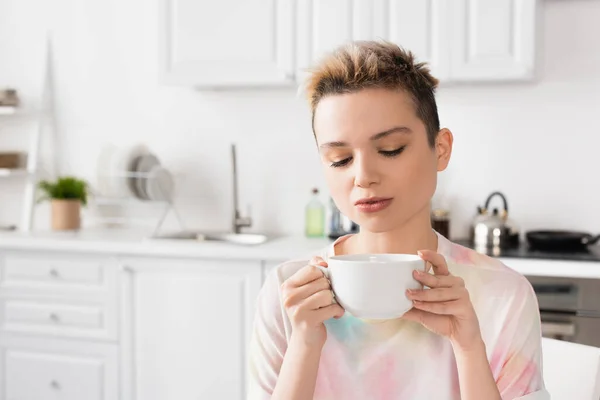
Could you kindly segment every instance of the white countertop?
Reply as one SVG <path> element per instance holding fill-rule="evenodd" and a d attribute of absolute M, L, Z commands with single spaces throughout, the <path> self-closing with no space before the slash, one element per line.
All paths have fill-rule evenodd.
<path fill-rule="evenodd" d="M 118 255 L 141 256 L 184 257 L 207 258 L 250 259 L 281 262 L 292 258 L 301 257 L 324 248 L 332 242 L 328 239 L 310 239 L 299 236 L 293 237 L 288 236 L 276 237 L 260 245 L 240 245 L 218 242 L 204 242 L 176 239 L 150 239 L 148 231 L 120 229 L 96 229 L 90 228 L 75 232 L 0 232 L 0 249 L 22 249 L 81 252 L 109 253 Z"/>
<path fill-rule="evenodd" d="M 564 277 L 571 278 L 594 279 L 600 279 L 600 262 L 588 261 L 554 260 L 522 258 L 499 258 L 504 264 L 524 275 L 530 276 Z"/>
<path fill-rule="evenodd" d="M 215 242 L 198 242 L 183 240 L 151 239 L 147 231 L 116 229 L 85 229 L 77 232 L 34 232 L 30 233 L 12 232 L 0 232 L 0 249 L 61 251 L 105 253 L 132 256 L 179 257 L 251 260 L 263 260 L 269 262 L 282 262 L 293 258 L 304 257 L 326 247 L 332 242 L 328 239 L 308 239 L 301 236 L 285 236 L 274 238 L 261 245 L 246 246 Z M 600 279 L 600 263 L 588 261 L 567 261 L 515 258 L 499 258 L 503 263 L 524 275 Z"/>

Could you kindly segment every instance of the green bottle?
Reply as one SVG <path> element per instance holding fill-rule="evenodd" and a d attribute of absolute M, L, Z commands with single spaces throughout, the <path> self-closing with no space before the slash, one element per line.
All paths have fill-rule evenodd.
<path fill-rule="evenodd" d="M 319 197 L 319 190 L 316 188 L 312 188 L 312 195 L 310 200 L 306 207 L 305 214 L 305 233 L 306 237 L 314 238 L 319 237 L 323 237 L 325 233 L 325 208 Z"/>

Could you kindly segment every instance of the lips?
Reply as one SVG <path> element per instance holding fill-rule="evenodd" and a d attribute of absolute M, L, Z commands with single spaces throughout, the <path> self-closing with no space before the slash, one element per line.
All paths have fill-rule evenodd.
<path fill-rule="evenodd" d="M 383 210 L 389 206 L 393 199 L 389 198 L 375 197 L 367 198 L 358 200 L 355 204 L 359 211 L 369 213 L 377 212 Z"/>

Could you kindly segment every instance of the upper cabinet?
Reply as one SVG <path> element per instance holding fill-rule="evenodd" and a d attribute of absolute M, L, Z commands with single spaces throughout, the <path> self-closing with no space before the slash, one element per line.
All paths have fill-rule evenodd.
<path fill-rule="evenodd" d="M 534 74 L 537 0 L 452 0 L 451 21 L 451 41 L 450 78 L 454 81 L 495 81 L 532 79 Z"/>
<path fill-rule="evenodd" d="M 302 81 L 308 68 L 315 64 L 319 59 L 342 44 L 354 40 L 371 40 L 385 37 L 387 30 L 386 16 L 387 8 L 387 0 L 304 0 L 297 3 L 296 73 L 297 81 Z"/>
<path fill-rule="evenodd" d="M 434 76 L 441 81 L 448 81 L 450 76 L 449 59 L 451 48 L 451 41 L 449 35 L 451 20 L 447 17 L 450 13 L 450 0 L 422 0 L 418 1 L 410 0 L 381 0 L 386 4 L 389 11 L 387 14 L 388 18 L 384 23 L 388 28 L 382 37 L 389 41 L 400 45 L 414 54 L 418 61 L 427 62 Z"/>
<path fill-rule="evenodd" d="M 162 49 L 161 61 L 166 82 L 199 87 L 294 85 L 302 81 L 308 68 L 313 65 L 326 53 L 351 40 L 384 39 L 398 44 L 413 52 L 418 60 L 428 62 L 434 75 L 444 83 L 527 80 L 533 78 L 534 62 L 537 0 L 259 0 L 231 0 L 224 2 L 201 0 L 161 0 L 163 6 Z"/>
<path fill-rule="evenodd" d="M 293 40 L 294 15 L 293 0 L 230 0 L 226 1 L 198 0 L 161 0 L 161 55 L 160 59 L 163 81 L 167 83 L 201 87 L 222 86 L 280 85 L 294 81 Z"/>

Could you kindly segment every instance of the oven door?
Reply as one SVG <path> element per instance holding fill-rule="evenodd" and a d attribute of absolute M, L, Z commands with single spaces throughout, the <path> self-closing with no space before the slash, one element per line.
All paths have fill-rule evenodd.
<path fill-rule="evenodd" d="M 555 312 L 541 311 L 542 336 L 550 338 L 600 347 L 600 316 L 590 315 L 578 315 L 574 313 Z"/>
<path fill-rule="evenodd" d="M 551 338 L 600 347 L 600 282 L 596 280 L 569 278 L 543 277 L 527 277 L 530 281 L 538 299 L 542 326 L 542 336 Z"/>

